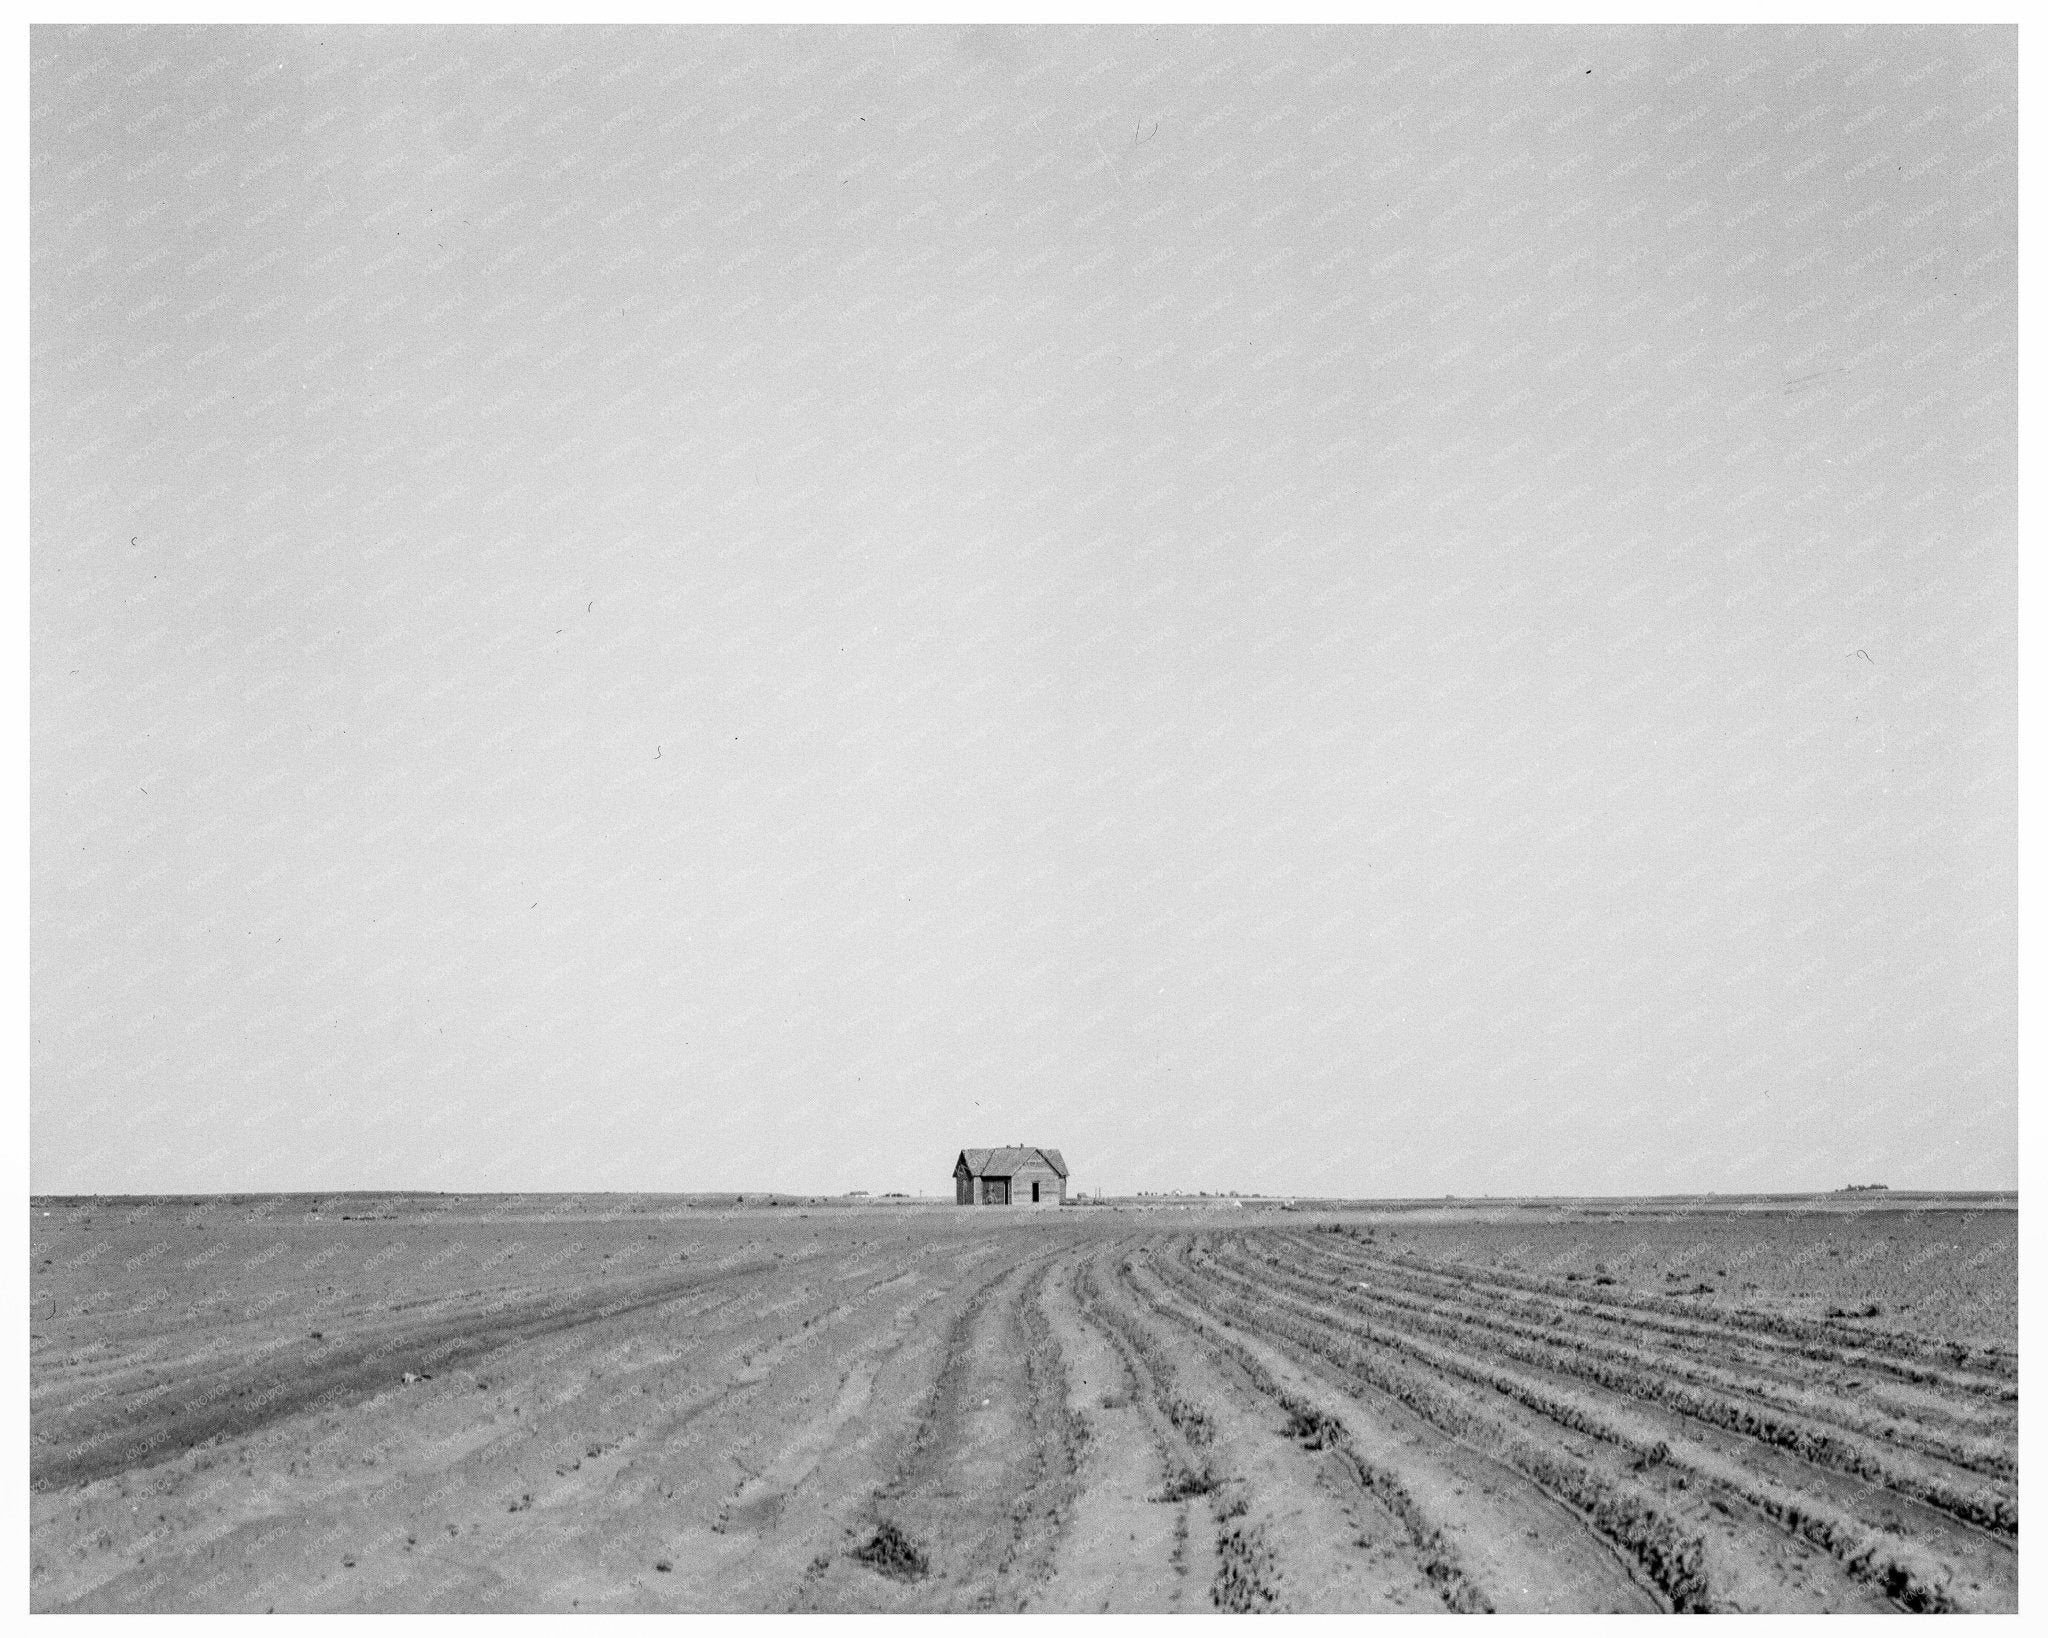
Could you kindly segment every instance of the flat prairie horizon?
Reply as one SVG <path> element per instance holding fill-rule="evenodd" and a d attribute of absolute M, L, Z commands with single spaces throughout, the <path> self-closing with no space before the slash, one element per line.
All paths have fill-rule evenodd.
<path fill-rule="evenodd" d="M 32 1197 L 31 1603 L 34 1610 L 1237 1611 L 2011 1610 L 2017 1607 L 2018 1252 L 2016 1196 L 1857 1192 L 1799 1198 L 1341 1201 L 1163 1196 L 1035 1209 L 786 1194 Z"/>
<path fill-rule="evenodd" d="M 1476 1194 L 1345 1196 L 1266 1190 L 1159 1190 L 1092 1193 L 1071 1196 L 1066 1204 L 1111 1207 L 1238 1200 L 1306 1209 L 1414 1210 L 1445 1206 L 1611 1207 L 1641 1209 L 1709 1206 L 1715 1210 L 1804 1202 L 1844 1209 L 1875 1210 L 1897 1202 L 2018 1203 L 2018 1189 L 1926 1189 L 1881 1185 L 1850 1185 L 1827 1191 L 1764 1191 L 1633 1194 Z M 555 1200 L 677 1203 L 708 1206 L 730 1204 L 760 1207 L 786 1204 L 955 1206 L 955 1199 L 941 1193 L 854 1190 L 826 1193 L 769 1186 L 743 1186 L 717 1190 L 285 1189 L 281 1190 L 49 1191 L 29 1193 L 31 1207 L 94 1202 L 108 1205 L 355 1201 L 522 1201 Z"/>

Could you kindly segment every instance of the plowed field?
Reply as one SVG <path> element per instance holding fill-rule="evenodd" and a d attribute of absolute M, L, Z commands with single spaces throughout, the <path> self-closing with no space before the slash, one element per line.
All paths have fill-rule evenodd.
<path fill-rule="evenodd" d="M 32 1605 L 39 1610 L 2011 1610 L 2017 1607 L 2016 1213 L 2005 1203 L 1891 1202 L 1873 1209 L 997 1210 L 813 1203 L 747 1207 L 604 1200 L 36 1201 L 32 1209 Z"/>

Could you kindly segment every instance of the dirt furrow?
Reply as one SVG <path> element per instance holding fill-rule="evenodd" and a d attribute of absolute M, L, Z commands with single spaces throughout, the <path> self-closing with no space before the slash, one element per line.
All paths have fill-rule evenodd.
<path fill-rule="evenodd" d="M 1311 1368 L 1322 1363 L 1360 1378 L 1445 1425 L 1528 1454 L 1527 1472 L 1575 1468 L 1594 1477 L 1594 1489 L 1627 1498 L 1669 1519 L 1695 1546 L 1699 1576 L 1693 1607 L 1721 1610 L 1880 1610 L 1899 1607 L 1870 1574 L 1855 1574 L 1821 1543 L 1810 1543 L 1743 1493 L 1718 1489 L 1677 1462 L 1661 1440 L 1627 1440 L 1606 1420 L 1560 1398 L 1519 1392 L 1484 1371 L 1464 1375 L 1375 1342 L 1369 1330 L 1345 1325 L 1278 1294 L 1258 1317 L 1309 1351 Z M 1626 1504 L 1616 1515 L 1624 1529 L 1637 1527 Z M 1231 1283 L 1239 1278 L 1210 1263 L 1205 1269 Z M 1238 1291 L 1267 1289 L 1246 1283 Z"/>
<path fill-rule="evenodd" d="M 1214 1430 L 1200 1409 L 1175 1391 L 1173 1363 L 1134 1325 L 1131 1316 L 1107 1300 L 1093 1260 L 1078 1270 L 1075 1287 L 1084 1318 L 1115 1353 L 1129 1387 L 1129 1400 L 1145 1428 L 1156 1457 L 1156 1482 L 1146 1497 L 1149 1505 L 1173 1507 L 1175 1544 L 1172 1560 L 1178 1579 L 1174 1601 L 1175 1608 L 1199 1608 L 1211 1602 L 1228 1568 L 1219 1534 L 1198 1529 L 1197 1505 L 1218 1492 L 1230 1477 L 1210 1448 Z M 1241 1580 L 1246 1569 L 1240 1553 L 1236 1571 Z M 1264 1584 L 1244 1590 L 1256 1599 Z M 1213 1517 L 1216 1503 L 1205 1508 Z"/>
<path fill-rule="evenodd" d="M 817 1300 L 815 1311 L 774 1325 L 729 1307 L 708 1332 L 675 1333 L 665 1309 L 595 1320 L 579 1330 L 509 1346 L 463 1369 L 348 1407 L 261 1424 L 190 1458 L 92 1483 L 75 1492 L 74 1512 L 121 1522 L 148 1497 L 164 1514 L 152 1531 L 102 1530 L 107 1548 L 44 1577 L 36 1586 L 37 1608 L 219 1608 L 220 1588 L 238 1585 L 240 1608 L 657 1608 L 690 1601 L 693 1580 L 711 1608 L 732 1594 L 721 1570 L 694 1577 L 685 1555 L 693 1521 L 708 1525 L 724 1497 L 717 1485 L 723 1453 L 782 1385 L 817 1376 L 809 1361 L 829 1351 L 860 1361 L 899 1335 L 919 1302 L 895 1276 L 867 1294 Z M 269 1498 L 286 1490 L 304 1499 L 282 1516 Z"/>
<path fill-rule="evenodd" d="M 850 1551 L 817 1565 L 795 1603 L 800 1608 L 899 1610 L 1016 1610 L 1045 1575 L 1072 1497 L 1076 1456 L 1060 1362 L 1048 1327 L 1037 1319 L 1036 1285 L 1046 1277 L 1051 1253 L 1040 1248 L 991 1272 L 948 1330 L 935 1383 L 894 1477 L 875 1489 L 862 1512 Z"/>
<path fill-rule="evenodd" d="M 1383 1280 L 1361 1281 L 1306 1242 L 1292 1241 L 1266 1247 L 1299 1282 L 1297 1290 L 1327 1292 L 1340 1305 L 1459 1344 L 1497 1352 L 1556 1374 L 1571 1375 L 1633 1397 L 1653 1400 L 1695 1420 L 1790 1451 L 1805 1460 L 1893 1489 L 1966 1522 L 2010 1537 L 2017 1529 L 2017 1498 L 2009 1486 L 1921 1451 L 1882 1444 L 1859 1431 L 1760 1396 L 1750 1386 L 1686 1361 L 1660 1356 L 1655 1350 L 1602 1343 L 1562 1325 L 1532 1326 L 1458 1302 L 1390 1289 Z"/>
<path fill-rule="evenodd" d="M 1766 1516 L 1752 1519 L 1741 1495 L 1715 1509 L 1683 1471 L 1657 1472 L 1670 1453 L 1647 1441 L 1632 1445 L 1590 1409 L 1516 1383 L 1504 1372 L 1461 1369 L 1453 1359 L 1426 1358 L 1392 1345 L 1383 1335 L 1276 1289 L 1272 1279 L 1255 1279 L 1206 1259 L 1189 1266 L 1238 1298 L 1245 1322 L 1266 1325 L 1282 1340 L 1299 1345 L 1399 1399 L 1448 1431 L 1483 1445 L 1577 1510 L 1634 1559 L 1677 1609 L 1782 1607 L 1811 1576 L 1803 1562 L 1788 1566 L 1788 1586 L 1758 1586 L 1755 1568 L 1783 1538 Z M 1859 1607 L 1854 1582 L 1835 1573 L 1827 1607 Z M 1724 1579 L 1708 1580 L 1711 1565 Z"/>
<path fill-rule="evenodd" d="M 2017 1474 L 2014 1406 L 1976 1397 L 1946 1395 L 1933 1386 L 1760 1352 L 1737 1339 L 1650 1328 L 1580 1307 L 1498 1293 L 1498 1303 L 1465 1292 L 1450 1278 L 1389 1269 L 1369 1260 L 1349 1263 L 1350 1285 L 1369 1282 L 1376 1293 L 1402 1292 L 1422 1302 L 1447 1302 L 1462 1316 L 1569 1332 L 1576 1340 L 1615 1347 L 1755 1397 L 1776 1408 L 1913 1452 L 1956 1470 L 1957 1483 L 1982 1478 L 2008 1484 Z"/>
<path fill-rule="evenodd" d="M 1644 1324 L 1671 1322 L 1748 1339 L 1751 1343 L 1807 1360 L 1821 1360 L 1899 1374 L 1905 1380 L 1939 1385 L 1955 1392 L 2010 1399 L 2016 1396 L 2017 1357 L 1998 1347 L 1907 1338 L 1820 1321 L 1802 1320 L 1749 1309 L 1729 1310 L 1643 1292 L 1620 1295 L 1574 1288 L 1570 1283 L 1447 1259 L 1431 1260 L 1390 1252 L 1383 1254 L 1394 1264 L 1461 1280 L 1469 1286 L 1524 1291 L 1564 1301 L 1583 1302 Z"/>
<path fill-rule="evenodd" d="M 1665 1361 L 1682 1361 L 1725 1378 L 1738 1374 L 1741 1386 L 1775 1404 L 1925 1454 L 1969 1472 L 2009 1479 L 2015 1475 L 2013 1406 L 1972 1394 L 1942 1394 L 1937 1384 L 1853 1372 L 1853 1366 L 1817 1371 L 1813 1360 L 1762 1347 L 1742 1336 L 1701 1326 L 1663 1322 L 1586 1302 L 1502 1287 L 1481 1295 L 1453 1274 L 1421 1271 L 1410 1258 L 1396 1263 L 1345 1237 L 1289 1236 L 1290 1241 L 1322 1254 L 1354 1281 L 1368 1278 L 1376 1291 L 1403 1290 L 1425 1300 L 1449 1301 L 1463 1312 L 1485 1318 L 1513 1316 L 1538 1327 L 1571 1326 L 1578 1339 L 1606 1339 Z"/>
<path fill-rule="evenodd" d="M 640 1487 L 620 1526 L 629 1531 L 657 1516 L 666 1522 L 642 1555 L 638 1581 L 663 1608 L 780 1611 L 799 1598 L 818 1558 L 844 1549 L 857 1527 L 859 1506 L 876 1472 L 907 1444 L 913 1430 L 912 1409 L 936 1372 L 933 1324 L 958 1307 L 962 1294 L 949 1284 L 899 1276 L 877 1282 L 865 1300 L 884 1305 L 866 1326 L 829 1328 L 787 1358 L 753 1357 L 734 1380 L 736 1392 L 634 1474 Z"/>
<path fill-rule="evenodd" d="M 1582 1221 L 1542 1203 L 1393 1213 L 1182 1204 L 1022 1214 L 882 1206 L 685 1213 L 653 1201 L 378 1207 L 376 1221 L 304 1208 L 239 1225 L 204 1207 L 37 1206 L 32 1244 L 50 1300 L 31 1341 L 34 1476 L 30 1586 L 32 1610 L 668 1611 L 1751 1610 L 2014 1609 L 2017 1391 L 2009 1351 L 2015 1224 L 2003 1214 L 1842 1210 L 1784 1223 L 1726 1210 Z M 1876 1298 L 1940 1338 L 1779 1316 L 1863 1311 Z M 1687 1290 L 1737 1269 L 1762 1314 Z M 63 1483 L 64 1446 L 128 1464 Z"/>
<path fill-rule="evenodd" d="M 1241 1488 L 1221 1512 L 1224 1521 L 1243 1516 L 1261 1540 L 1274 1544 L 1273 1607 L 1288 1610 L 1491 1610 L 1493 1604 L 1463 1565 L 1441 1526 L 1392 1473 L 1363 1458 L 1344 1432 L 1280 1387 L 1269 1372 L 1207 1322 L 1170 1297 L 1148 1272 L 1150 1259 L 1141 1254 L 1123 1261 L 1112 1289 L 1140 1308 L 1150 1327 L 1165 1330 L 1164 1349 L 1181 1362 L 1177 1379 L 1196 1395 L 1219 1452 Z M 1245 1514 L 1231 1512 L 1239 1498 L 1245 1503 Z"/>
<path fill-rule="evenodd" d="M 1220 1563 L 1209 1599 L 1224 1611 L 1378 1611 L 1439 1609 L 1443 1602 L 1419 1558 L 1406 1526 L 1373 1491 L 1360 1486 L 1338 1451 L 1307 1447 L 1290 1435 L 1286 1415 L 1242 1381 L 1230 1362 L 1197 1345 L 1162 1320 L 1137 1287 L 1130 1258 L 1117 1258 L 1105 1269 L 1099 1305 L 1154 1368 L 1154 1380 L 1167 1396 L 1168 1418 L 1198 1450 L 1216 1482 L 1209 1499 Z"/>
<path fill-rule="evenodd" d="M 1082 1315 L 1082 1299 L 1076 1290 L 1085 1253 L 1067 1258 L 1042 1288 L 1043 1310 L 1067 1366 L 1067 1410 L 1080 1436 L 1081 1453 L 1071 1520 L 1048 1576 L 1029 1596 L 1030 1609 L 1098 1613 L 1160 1612 L 1192 1607 L 1185 1554 L 1177 1551 L 1177 1510 L 1154 1501 L 1161 1485 L 1161 1460 L 1134 1377 L 1109 1339 Z"/>
<path fill-rule="evenodd" d="M 1570 1501 L 1519 1467 L 1473 1420 L 1425 1395 L 1406 1396 L 1371 1380 L 1287 1325 L 1268 1326 L 1255 1303 L 1179 1259 L 1154 1256 L 1146 1268 L 1192 1314 L 1243 1350 L 1244 1357 L 1302 1409 L 1304 1421 L 1325 1420 L 1343 1429 L 1351 1449 L 1390 1481 L 1389 1490 L 1409 1497 L 1424 1520 L 1442 1520 L 1441 1530 L 1456 1561 L 1498 1610 L 1523 1613 L 1570 1610 L 1639 1612 L 1670 1607 L 1634 1557 Z"/>
<path fill-rule="evenodd" d="M 1587 1435 L 1647 1468 L 1668 1466 L 1718 1486 L 1800 1536 L 1827 1548 L 1852 1574 L 1909 1608 L 2005 1607 L 2010 1576 L 1996 1539 L 1902 1495 L 1823 1468 L 1753 1440 L 1692 1424 L 1675 1413 L 1617 1398 L 1593 1385 L 1554 1383 L 1538 1372 L 1434 1342 L 1327 1302 L 1327 1289 L 1307 1282 L 1296 1292 L 1288 1278 L 1248 1251 L 1239 1254 L 1249 1266 L 1211 1265 L 1227 1278 L 1263 1292 L 1269 1304 L 1383 1356 L 1396 1356 L 1445 1385 L 1463 1382 L 1480 1391 L 1490 1389 L 1542 1419 Z M 1901 1513 L 1914 1522 L 1915 1529 L 1896 1535 Z"/>
<path fill-rule="evenodd" d="M 756 1262 L 713 1273 L 687 1273 L 564 1299 L 529 1300 L 458 1312 L 425 1325 L 383 1326 L 362 1335 L 296 1338 L 257 1363 L 234 1365 L 208 1376 L 170 1377 L 156 1387 L 132 1392 L 112 1420 L 99 1418 L 82 1433 L 61 1412 L 52 1415 L 31 1446 L 31 1488 L 48 1489 L 83 1483 L 178 1455 L 201 1444 L 313 1408 L 351 1404 L 386 1388 L 407 1369 L 424 1374 L 452 1370 L 501 1348 L 663 1306 L 713 1285 L 742 1282 L 776 1270 L 774 1262 Z"/>

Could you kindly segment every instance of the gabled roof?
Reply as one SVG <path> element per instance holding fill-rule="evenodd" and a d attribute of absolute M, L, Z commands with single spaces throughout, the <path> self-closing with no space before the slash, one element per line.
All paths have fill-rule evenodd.
<path fill-rule="evenodd" d="M 1030 1147 L 1013 1146 L 998 1148 L 971 1148 L 963 1150 L 960 1159 L 964 1160 L 971 1176 L 1008 1177 L 1036 1161 L 1041 1161 L 1062 1178 L 1068 1177 L 1068 1170 L 1058 1150 Z"/>

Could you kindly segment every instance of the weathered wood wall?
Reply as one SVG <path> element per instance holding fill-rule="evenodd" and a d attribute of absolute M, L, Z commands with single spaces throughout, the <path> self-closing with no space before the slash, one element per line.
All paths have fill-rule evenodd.
<path fill-rule="evenodd" d="M 1048 1166 L 1038 1163 L 1022 1168 L 1008 1180 L 1008 1200 L 1003 1199 L 1003 1179 L 973 1179 L 955 1171 L 956 1205 L 1003 1203 L 1028 1206 L 1032 1205 L 1055 1206 L 1063 1203 L 1066 1180 Z M 1039 1198 L 1035 1203 L 1032 1198 L 1033 1183 L 1038 1186 Z"/>

